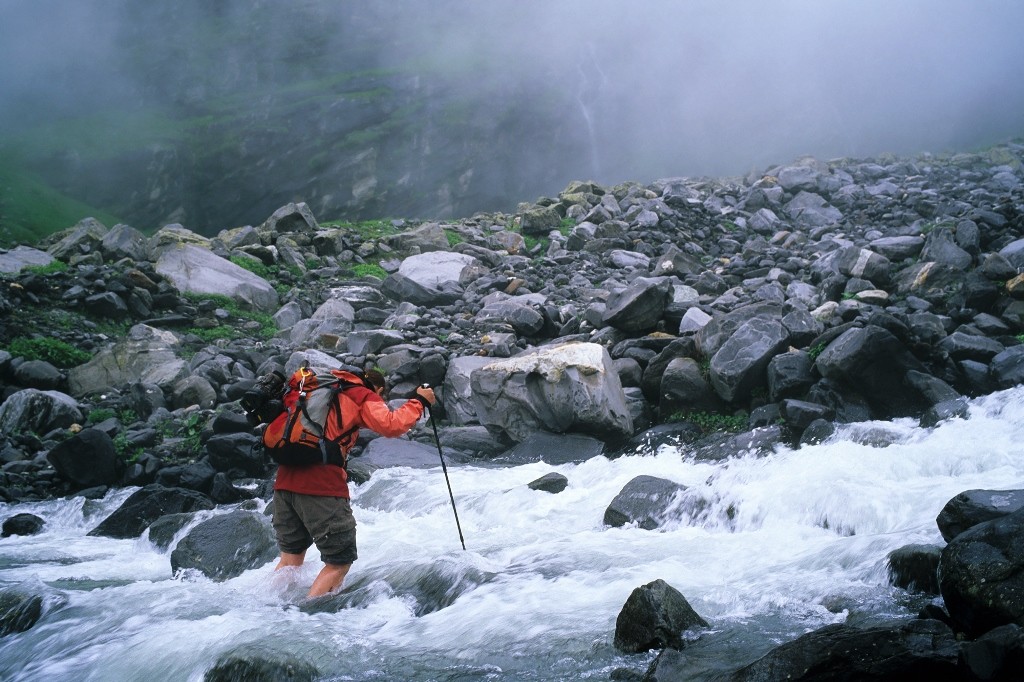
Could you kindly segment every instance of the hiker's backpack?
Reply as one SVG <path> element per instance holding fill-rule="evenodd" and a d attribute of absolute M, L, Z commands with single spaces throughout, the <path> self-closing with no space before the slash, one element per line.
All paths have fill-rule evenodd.
<path fill-rule="evenodd" d="M 343 394 L 347 389 L 365 385 L 357 375 L 341 370 L 315 371 L 304 366 L 294 372 L 284 388 L 282 400 L 284 410 L 269 423 L 263 433 L 262 442 L 269 456 L 279 464 L 298 466 L 316 464 L 330 464 L 345 467 L 344 453 L 359 427 L 355 418 L 358 408 L 352 400 Z"/>

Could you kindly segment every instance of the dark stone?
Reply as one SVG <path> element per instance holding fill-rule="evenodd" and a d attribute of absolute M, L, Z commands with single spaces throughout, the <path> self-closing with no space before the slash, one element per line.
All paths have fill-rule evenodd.
<path fill-rule="evenodd" d="M 20 513 L 6 519 L 3 523 L 1 537 L 35 535 L 41 531 L 45 523 L 43 519 L 33 514 L 27 513 Z"/>
<path fill-rule="evenodd" d="M 15 633 L 24 632 L 30 629 L 40 618 L 42 614 L 43 596 L 36 594 L 28 593 L 16 588 L 0 590 L 0 638 Z"/>
<path fill-rule="evenodd" d="M 556 494 L 564 490 L 568 485 L 568 479 L 563 475 L 553 472 L 545 475 L 529 483 L 528 487 L 533 490 L 537 490 L 546 492 Z"/>
<path fill-rule="evenodd" d="M 1019 682 L 1024 672 L 1024 629 L 1017 625 L 1005 625 L 992 630 L 971 642 L 966 642 L 960 647 L 960 666 L 971 680 L 982 680 L 988 682 Z"/>
<path fill-rule="evenodd" d="M 670 648 L 681 649 L 684 644 L 682 632 L 698 627 L 708 627 L 708 623 L 696 613 L 683 595 L 663 580 L 659 579 L 633 590 L 617 617 L 614 639 L 615 648 L 626 653 L 638 653 L 657 648 Z"/>
<path fill-rule="evenodd" d="M 618 527 L 634 522 L 641 528 L 648 530 L 656 529 L 663 524 L 672 504 L 680 494 L 686 490 L 685 486 L 668 480 L 651 476 L 642 475 L 636 477 L 626 484 L 606 509 L 603 520 L 607 526 Z"/>
<path fill-rule="evenodd" d="M 887 559 L 890 579 L 893 585 L 912 591 L 916 591 L 931 595 L 939 595 L 939 589 L 937 573 L 941 547 L 933 545 L 909 545 L 900 548 L 890 553 Z"/>
<path fill-rule="evenodd" d="M 262 566 L 274 559 L 278 553 L 275 535 L 267 519 L 260 515 L 245 511 L 235 511 L 227 514 L 217 515 L 198 524 L 181 540 L 171 554 L 171 567 L 174 572 L 184 569 L 197 569 L 209 578 L 220 581 L 239 576 L 246 570 Z"/>
<path fill-rule="evenodd" d="M 112 438 L 99 429 L 90 428 L 83 430 L 71 438 L 55 446 L 47 455 L 47 459 L 58 473 L 80 487 L 88 487 L 100 485 L 109 485 L 119 482 L 124 470 L 124 463 L 116 454 Z"/>
<path fill-rule="evenodd" d="M 952 631 L 944 623 L 933 620 L 914 620 L 898 626 L 879 626 L 861 629 L 845 624 L 830 625 L 802 636 L 771 651 L 760 659 L 740 669 L 727 679 L 736 682 L 776 682 L 780 680 L 821 680 L 859 682 L 866 680 L 960 680 L 957 673 L 958 643 Z"/>
<path fill-rule="evenodd" d="M 322 678 L 322 673 L 313 665 L 290 654 L 270 650 L 262 646 L 246 645 L 220 658 L 213 667 L 206 671 L 202 682 L 314 682 Z"/>
<path fill-rule="evenodd" d="M 976 637 L 994 628 L 1008 624 L 1024 625 L 1024 545 L 1020 540 L 1024 533 L 1024 508 L 1010 514 L 974 526 L 954 537 L 941 553 L 938 572 L 941 595 L 957 630 L 966 633 L 968 637 Z"/>
<path fill-rule="evenodd" d="M 541 462 L 554 465 L 569 463 L 579 463 L 604 454 L 605 444 L 600 440 L 580 434 L 558 434 L 537 430 L 520 443 L 496 458 L 497 460 L 514 464 Z"/>
<path fill-rule="evenodd" d="M 148 538 L 156 547 L 163 550 L 168 548 L 173 540 L 174 536 L 183 528 L 195 517 L 195 513 L 177 513 L 162 516 L 155 520 L 148 528 Z"/>
<path fill-rule="evenodd" d="M 1024 507 L 1024 490 L 968 490 L 957 495 L 948 501 L 935 519 L 944 541 L 948 542 L 961 533 L 978 524 L 1007 515 Z"/>
<path fill-rule="evenodd" d="M 196 491 L 182 488 L 168 488 L 158 484 L 150 484 L 132 494 L 123 504 L 87 535 L 94 536 L 103 536 L 123 539 L 139 537 L 144 530 L 156 519 L 166 514 L 212 509 L 214 505 L 208 497 Z"/>

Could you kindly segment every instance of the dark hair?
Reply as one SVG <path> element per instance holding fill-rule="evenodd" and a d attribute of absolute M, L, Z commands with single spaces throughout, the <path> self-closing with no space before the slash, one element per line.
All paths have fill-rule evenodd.
<path fill-rule="evenodd" d="M 386 383 L 384 375 L 379 370 L 371 369 L 364 372 L 364 382 L 369 387 L 375 390 L 386 388 Z"/>

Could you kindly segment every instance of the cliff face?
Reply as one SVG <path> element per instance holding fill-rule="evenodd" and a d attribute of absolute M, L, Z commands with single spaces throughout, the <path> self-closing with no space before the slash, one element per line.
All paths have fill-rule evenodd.
<path fill-rule="evenodd" d="M 214 3 L 176 3 L 174 8 L 122 6 L 118 48 L 105 64 L 120 96 L 99 114 L 48 120 L 46 114 L 17 146 L 26 167 L 68 196 L 103 209 L 144 231 L 175 221 L 207 234 L 242 223 L 257 223 L 277 206 L 300 198 L 319 214 L 361 219 L 385 215 L 447 218 L 483 210 L 511 210 L 522 197 L 538 196 L 569 181 L 573 162 L 587 153 L 584 123 L 565 88 L 552 84 L 544 96 L 515 78 L 495 79 L 493 65 L 464 54 L 455 65 L 426 39 L 417 44 L 402 43 L 389 28 L 396 10 L 374 3 L 336 7 L 321 3 L 289 3 L 287 9 L 255 0 Z M 444 15 L 444 6 L 402 19 L 424 22 L 424 37 Z"/>

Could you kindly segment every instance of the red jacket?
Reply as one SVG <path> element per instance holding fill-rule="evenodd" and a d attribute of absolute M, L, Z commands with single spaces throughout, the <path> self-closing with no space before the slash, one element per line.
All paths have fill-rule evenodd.
<path fill-rule="evenodd" d="M 353 427 L 366 427 L 386 437 L 397 437 L 409 431 L 426 410 L 420 400 L 412 399 L 395 410 L 391 410 L 382 398 L 375 392 L 360 385 L 346 390 L 343 395 L 345 399 L 342 411 L 346 429 Z M 307 495 L 350 498 L 347 482 L 347 474 L 342 467 L 329 464 L 315 464 L 304 466 L 279 465 L 274 490 L 284 490 Z M 356 441 L 358 431 L 354 431 L 351 436 L 341 443 L 342 450 L 346 455 Z"/>

